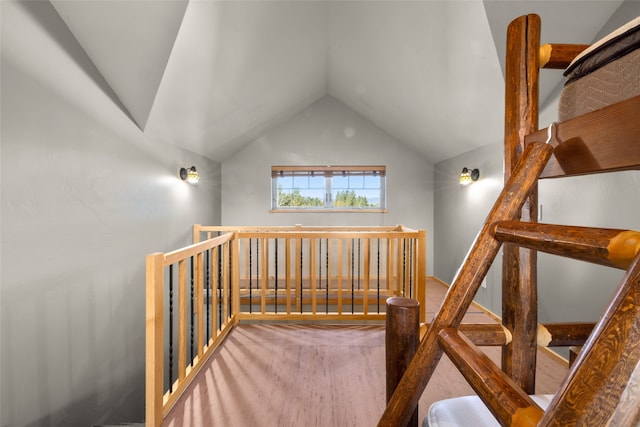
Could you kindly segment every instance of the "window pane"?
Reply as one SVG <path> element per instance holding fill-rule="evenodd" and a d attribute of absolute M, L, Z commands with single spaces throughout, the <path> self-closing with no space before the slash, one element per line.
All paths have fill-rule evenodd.
<path fill-rule="evenodd" d="M 378 208 L 380 207 L 380 190 L 374 190 L 352 189 L 341 190 L 339 189 L 332 192 L 333 207 Z"/>
<path fill-rule="evenodd" d="M 309 188 L 324 190 L 324 176 L 316 176 L 314 177 L 309 177 Z"/>
<path fill-rule="evenodd" d="M 354 189 L 357 188 L 363 188 L 364 186 L 364 176 L 350 176 L 349 181 L 349 187 Z"/>
<path fill-rule="evenodd" d="M 333 176 L 332 181 L 333 179 L 333 188 L 336 189 L 344 189 L 348 188 L 349 181 L 347 176 Z"/>
<path fill-rule="evenodd" d="M 279 188 L 278 190 L 277 207 L 296 207 L 300 208 L 309 207 L 324 207 L 324 189 L 316 190 L 283 189 Z"/>
<path fill-rule="evenodd" d="M 380 175 L 372 176 L 369 175 L 364 177 L 364 188 L 371 189 L 379 189 L 380 187 Z"/>
<path fill-rule="evenodd" d="M 302 209 L 306 208 L 317 209 L 384 209 L 384 197 L 385 170 L 378 167 L 376 173 L 366 167 L 310 167 L 306 170 L 302 167 L 285 167 L 281 169 L 272 166 L 273 209 L 285 209 L 289 208 Z M 325 200 L 325 195 L 330 193 L 330 198 Z"/>
<path fill-rule="evenodd" d="M 282 187 L 283 188 L 293 188 L 293 177 L 291 176 L 284 176 L 286 177 L 281 177 L 277 178 L 278 185 Z"/>

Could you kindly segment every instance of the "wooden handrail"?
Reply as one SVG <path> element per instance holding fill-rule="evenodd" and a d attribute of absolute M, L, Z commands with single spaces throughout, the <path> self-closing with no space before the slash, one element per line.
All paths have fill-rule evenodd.
<path fill-rule="evenodd" d="M 323 238 L 345 239 L 366 238 L 415 238 L 419 235 L 417 231 L 375 231 L 371 230 L 353 231 L 288 231 L 275 231 L 237 231 L 238 238 L 272 238 L 275 236 L 293 239 L 300 238 L 304 239 Z"/>
<path fill-rule="evenodd" d="M 207 250 L 221 245 L 233 239 L 235 235 L 232 233 L 226 233 L 226 234 L 202 242 L 198 242 L 183 248 L 163 254 L 163 265 L 166 266 L 173 264 L 181 260 L 184 260 L 197 255 Z"/>
<path fill-rule="evenodd" d="M 193 225 L 194 233 L 194 242 L 200 241 L 200 233 L 205 232 L 268 232 L 305 231 L 336 232 L 345 231 L 349 232 L 362 231 L 385 232 L 383 231 L 398 232 L 407 231 L 412 232 L 416 232 L 415 230 L 407 229 L 402 225 L 388 226 L 304 226 L 300 224 L 293 226 L 206 226 L 199 224 Z"/>

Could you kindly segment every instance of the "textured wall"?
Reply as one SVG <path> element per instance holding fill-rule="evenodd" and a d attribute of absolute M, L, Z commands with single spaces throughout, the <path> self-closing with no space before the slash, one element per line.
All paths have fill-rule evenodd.
<path fill-rule="evenodd" d="M 503 186 L 502 148 L 501 144 L 491 144 L 445 161 L 437 163 L 435 167 L 436 184 L 435 189 L 435 223 L 434 250 L 435 276 L 447 283 L 451 282 Z M 500 313 L 500 300 L 501 273 L 499 264 L 490 269 L 486 281 L 487 287 L 481 287 L 475 300 L 495 313 Z M 462 167 L 479 168 L 480 176 L 478 181 L 468 186 L 462 186 L 458 183 Z"/>
<path fill-rule="evenodd" d="M 220 220 L 220 165 L 180 149 L 148 139 L 114 101 L 114 97 L 48 2 L 2 3 L 1 250 L 1 342 L 2 426 L 86 426 L 101 422 L 142 421 L 144 417 L 145 285 L 145 254 L 174 249 L 190 242 L 192 223 L 218 224 Z M 177 179 L 178 167 L 196 165 L 203 178 L 193 187 Z"/>
<path fill-rule="evenodd" d="M 222 220 L 225 225 L 295 225 L 365 225 L 376 226 L 402 224 L 415 229 L 426 229 L 428 238 L 428 251 L 427 270 L 432 272 L 433 222 L 433 166 L 428 160 L 394 140 L 390 136 L 332 97 L 324 97 L 285 123 L 267 132 L 259 139 L 222 164 Z M 271 165 L 353 165 L 387 165 L 387 213 L 270 213 Z"/>

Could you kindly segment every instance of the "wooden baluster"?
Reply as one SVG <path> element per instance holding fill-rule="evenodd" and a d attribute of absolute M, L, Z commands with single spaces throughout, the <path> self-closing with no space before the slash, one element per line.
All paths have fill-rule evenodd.
<path fill-rule="evenodd" d="M 326 244 L 325 265 L 326 278 L 325 285 L 325 313 L 328 314 L 329 312 L 329 299 L 330 277 L 330 269 L 329 265 L 330 253 L 329 247 L 330 247 L 329 239 L 324 239 Z"/>
<path fill-rule="evenodd" d="M 211 320 L 212 334 L 213 336 L 215 330 L 215 335 L 217 338 L 218 332 L 221 328 L 221 321 L 219 324 L 219 302 L 218 293 L 220 282 L 220 272 L 219 266 L 217 261 L 219 257 L 219 247 L 217 246 L 212 249 L 213 268 L 212 299 L 212 316 Z"/>
<path fill-rule="evenodd" d="M 249 249 L 248 252 L 248 256 L 249 284 L 249 313 L 252 313 L 253 303 L 253 287 L 252 266 L 253 262 L 252 247 L 251 242 L 252 244 L 252 240 L 251 237 L 248 241 L 248 245 Z"/>
<path fill-rule="evenodd" d="M 194 358 L 194 301 L 195 279 L 195 275 L 197 259 L 196 257 L 191 264 L 190 292 L 190 321 L 189 325 L 190 331 L 190 344 L 189 342 L 190 350 L 190 365 Z M 186 300 L 186 293 L 185 298 Z"/>
<path fill-rule="evenodd" d="M 309 238 L 309 256 L 310 260 L 309 265 L 310 285 L 311 297 L 311 308 L 312 314 L 316 314 L 317 295 L 316 293 L 317 289 L 317 284 L 316 265 L 317 261 L 316 248 L 316 238 Z"/>
<path fill-rule="evenodd" d="M 275 298 L 274 302 L 275 300 L 274 306 L 276 315 L 278 312 L 278 238 L 274 239 L 274 276 Z"/>
<path fill-rule="evenodd" d="M 181 383 L 184 379 L 186 374 L 186 323 L 187 319 L 186 314 L 186 264 L 185 260 L 181 260 L 178 265 L 179 269 L 178 296 L 178 378 Z M 191 257 L 191 264 L 193 264 L 193 257 Z M 171 319 L 169 323 L 173 323 Z"/>
<path fill-rule="evenodd" d="M 343 284 L 342 280 L 343 272 L 343 248 L 345 241 L 344 239 L 338 239 L 337 256 L 337 260 L 338 258 L 337 267 L 338 271 L 337 272 L 338 301 L 338 314 L 342 315 L 343 309 Z"/>
<path fill-rule="evenodd" d="M 261 314 L 266 314 L 266 302 L 268 282 L 268 240 L 266 237 L 261 239 L 262 243 L 262 255 L 260 263 L 261 267 L 260 286 L 261 294 L 260 292 L 261 304 Z"/>
<path fill-rule="evenodd" d="M 196 326 L 197 330 L 197 346 L 196 353 L 199 359 L 202 358 L 204 343 L 204 328 L 203 303 L 204 279 L 204 253 L 201 252 L 196 255 L 196 278 L 195 283 L 196 291 L 195 295 L 196 301 L 196 310 L 197 322 Z"/>
<path fill-rule="evenodd" d="M 418 247 L 417 272 L 417 278 L 416 282 L 417 292 L 417 299 L 421 307 L 420 318 L 420 322 L 423 323 L 426 321 L 426 278 L 427 241 L 426 230 L 419 230 L 419 235 L 417 243 Z"/>
<path fill-rule="evenodd" d="M 376 278 L 377 286 L 376 298 L 377 310 L 378 315 L 380 312 L 380 258 L 380 238 L 378 238 L 377 241 L 377 280 Z"/>
<path fill-rule="evenodd" d="M 204 338 L 206 345 L 208 345 L 210 336 L 210 330 L 209 326 L 210 322 L 210 287 L 210 250 L 206 250 L 204 255 L 205 257 L 205 278 L 204 285 L 206 292 L 204 298 L 204 302 L 206 306 L 206 319 L 205 323 L 206 327 L 206 332 Z"/>
<path fill-rule="evenodd" d="M 173 263 L 169 267 L 169 335 L 169 359 L 168 363 L 169 385 L 169 393 L 173 392 L 173 303 L 174 299 L 173 290 Z"/>
<path fill-rule="evenodd" d="M 288 238 L 285 238 L 285 276 L 286 298 L 286 311 L 287 315 L 291 314 L 291 244 L 292 240 Z"/>
<path fill-rule="evenodd" d="M 370 276 L 370 239 L 366 238 L 362 240 L 364 240 L 364 255 L 363 253 L 364 260 L 363 264 L 364 274 L 363 307 L 363 314 L 365 315 L 369 314 L 369 298 Z"/>

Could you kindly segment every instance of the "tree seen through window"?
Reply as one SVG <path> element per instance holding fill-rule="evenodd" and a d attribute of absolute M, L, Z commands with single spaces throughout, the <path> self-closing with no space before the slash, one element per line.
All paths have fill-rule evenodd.
<path fill-rule="evenodd" d="M 385 189 L 385 167 L 346 167 L 342 166 L 308 167 L 289 167 L 272 167 L 272 209 L 370 209 L 377 210 L 384 209 Z"/>

